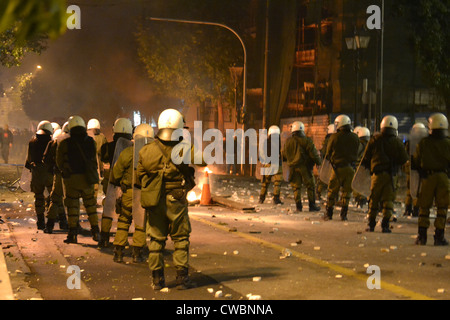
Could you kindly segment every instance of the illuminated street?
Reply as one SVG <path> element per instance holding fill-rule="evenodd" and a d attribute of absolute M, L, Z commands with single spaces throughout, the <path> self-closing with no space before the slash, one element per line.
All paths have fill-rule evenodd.
<path fill-rule="evenodd" d="M 281 189 L 286 196 L 284 205 L 275 206 L 269 203 L 258 205 L 249 199 L 258 195 L 259 182 L 251 178 L 211 175 L 211 189 L 231 198 L 248 200 L 248 205 L 257 208 L 254 212 L 233 210 L 222 206 L 189 206 L 192 228 L 190 257 L 192 279 L 198 284 L 196 288 L 184 291 L 174 289 L 175 274 L 171 259 L 172 246 L 170 240 L 166 249 L 167 287 L 161 292 L 154 292 L 150 285 L 150 273 L 146 264 L 132 264 L 129 248 L 123 264 L 113 263 L 112 258 L 113 248 L 99 249 L 88 233 L 78 238 L 78 244 L 63 244 L 66 233 L 55 228 L 54 234 L 37 233 L 31 204 L 32 194 L 2 190 L 1 215 L 5 222 L 1 227 L 3 232 L 1 241 L 16 298 L 24 299 L 79 299 L 236 300 L 258 299 L 267 300 L 368 299 L 450 299 L 448 277 L 450 264 L 448 247 L 415 246 L 417 219 L 399 216 L 398 221 L 392 224 L 393 234 L 381 234 L 379 224 L 374 233 L 365 232 L 366 223 L 364 210 L 352 208 L 347 222 L 341 222 L 337 213 L 332 221 L 322 221 L 323 212 L 294 214 L 294 203 L 289 197 L 289 187 L 285 183 Z M 81 288 L 68 290 L 66 269 L 70 265 L 78 266 L 81 271 Z M 373 273 L 367 274 L 367 268 L 373 265 L 380 267 L 381 289 L 368 289 L 367 280 Z M 87 219 L 82 215 L 82 226 L 88 231 Z M 397 212 L 403 210 L 398 205 Z"/>
<path fill-rule="evenodd" d="M 143 314 L 200 318 L 215 316 L 247 315 L 289 319 L 293 315 L 323 317 L 323 310 L 334 314 L 344 308 L 301 308 L 298 301 L 331 300 L 347 301 L 450 300 L 450 149 L 449 128 L 450 106 L 450 23 L 450 0 L 135 0 L 70 1 L 62 0 L 0 0 L 0 301 L 52 300 L 101 301 L 145 300 Z M 375 309 L 350 309 L 361 317 Z M 29 308 L 30 312 L 54 314 L 49 310 Z M 129 307 L 127 318 L 142 314 Z M 105 309 L 116 310 L 116 306 L 97 309 L 104 320 Z M 382 317 L 392 310 L 376 307 Z M 150 301 L 162 304 L 147 308 Z M 78 313 L 92 309 L 72 309 Z"/>

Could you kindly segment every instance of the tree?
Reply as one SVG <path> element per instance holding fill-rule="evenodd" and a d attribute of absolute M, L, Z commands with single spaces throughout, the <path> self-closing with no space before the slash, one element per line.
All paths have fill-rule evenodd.
<path fill-rule="evenodd" d="M 417 60 L 422 69 L 425 78 L 429 84 L 437 90 L 442 96 L 445 102 L 448 116 L 450 116 L 450 23 L 449 14 L 450 16 L 450 0 L 411 0 L 406 3 L 400 1 L 401 7 L 410 18 L 410 23 L 414 31 L 413 41 Z"/>
<path fill-rule="evenodd" d="M 24 57 L 26 53 L 31 52 L 39 54 L 46 49 L 46 37 L 42 36 L 37 37 L 34 39 L 25 41 L 25 43 L 19 45 L 16 40 L 14 32 L 10 29 L 0 33 L 0 61 L 1 65 L 8 67 L 19 66 L 23 57 Z"/>
<path fill-rule="evenodd" d="M 231 80 L 228 68 L 238 61 L 239 54 L 231 54 L 229 46 L 219 45 L 216 41 L 212 42 L 211 38 L 218 40 L 225 37 L 216 30 L 201 30 L 197 27 L 186 27 L 181 30 L 164 26 L 157 34 L 153 33 L 157 28 L 146 29 L 140 28 L 138 35 L 138 54 L 146 69 L 148 76 L 158 84 L 157 89 L 163 94 L 176 97 L 192 104 L 198 100 L 203 101 L 207 99 L 215 100 L 228 90 Z M 230 43 L 230 38 L 221 44 Z"/>
<path fill-rule="evenodd" d="M 145 25 L 141 25 L 136 33 L 136 38 L 138 45 L 138 54 L 148 74 L 161 94 L 175 97 L 190 105 L 210 100 L 215 104 L 219 105 L 224 101 L 232 102 L 234 84 L 231 77 L 229 68 L 234 65 L 242 65 L 242 47 L 235 35 L 223 28 L 211 26 L 201 26 L 170 22 L 150 22 Z M 207 2 L 200 0 L 177 0 L 168 3 L 164 2 L 164 7 L 170 15 L 155 11 L 164 16 L 180 19 L 215 22 L 233 25 L 233 21 L 239 21 L 241 16 L 245 14 L 245 1 L 227 1 L 225 5 L 221 2 Z"/>
<path fill-rule="evenodd" d="M 27 52 L 41 53 L 46 47 L 45 41 L 48 37 L 55 38 L 64 33 L 66 29 L 66 21 L 67 17 L 65 0 L 8 0 L 10 1 L 0 1 L 0 63 L 8 67 L 20 65 L 21 60 Z"/>

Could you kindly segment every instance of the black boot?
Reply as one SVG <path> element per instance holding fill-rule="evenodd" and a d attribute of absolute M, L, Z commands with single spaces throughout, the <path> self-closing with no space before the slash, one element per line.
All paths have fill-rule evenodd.
<path fill-rule="evenodd" d="M 70 243 L 77 243 L 77 228 L 69 228 L 69 232 L 68 233 L 67 238 L 64 242 L 69 244 Z"/>
<path fill-rule="evenodd" d="M 343 206 L 341 209 L 341 211 L 340 216 L 342 221 L 347 221 L 348 206 Z"/>
<path fill-rule="evenodd" d="M 437 229 L 435 230 L 434 241 L 434 245 L 437 246 L 446 246 L 449 244 L 447 240 L 444 238 L 444 234 L 445 230 L 443 229 Z"/>
<path fill-rule="evenodd" d="M 96 226 L 92 226 L 91 229 L 91 234 L 94 241 L 98 242 L 100 239 L 100 233 L 98 225 Z"/>
<path fill-rule="evenodd" d="M 419 207 L 415 206 L 414 205 L 412 213 L 412 217 L 418 217 L 419 215 Z"/>
<path fill-rule="evenodd" d="M 40 230 L 44 230 L 46 226 L 45 222 L 45 218 L 44 214 L 37 214 L 37 229 Z"/>
<path fill-rule="evenodd" d="M 54 228 L 55 220 L 50 218 L 47 221 L 44 231 L 44 233 L 52 234 Z"/>
<path fill-rule="evenodd" d="M 123 261 L 123 251 L 124 247 L 122 246 L 115 246 L 114 251 L 113 261 L 118 263 L 122 263 Z"/>
<path fill-rule="evenodd" d="M 100 238 L 98 243 L 99 247 L 104 248 L 108 247 L 109 245 L 109 240 L 110 236 L 109 232 L 100 232 Z"/>
<path fill-rule="evenodd" d="M 310 201 L 309 204 L 309 211 L 312 212 L 316 212 L 320 211 L 320 206 L 317 206 L 315 202 L 316 201 Z"/>
<path fill-rule="evenodd" d="M 176 283 L 177 289 L 180 290 L 184 290 L 196 287 L 196 284 L 191 281 L 188 274 L 188 268 L 177 269 Z"/>
<path fill-rule="evenodd" d="M 264 195 L 260 195 L 259 200 L 259 204 L 263 204 L 265 199 L 265 196 Z"/>
<path fill-rule="evenodd" d="M 283 203 L 280 199 L 280 197 L 281 196 L 277 195 L 273 197 L 274 204 L 279 205 L 277 204 L 283 205 Z"/>
<path fill-rule="evenodd" d="M 160 270 L 156 270 L 152 271 L 152 288 L 155 290 L 160 290 L 165 287 L 164 270 L 162 269 L 158 269 Z"/>
<path fill-rule="evenodd" d="M 407 204 L 409 205 L 406 205 L 405 209 L 404 216 L 408 216 L 412 215 L 413 211 L 412 208 L 412 204 Z"/>
<path fill-rule="evenodd" d="M 132 254 L 133 262 L 136 263 L 140 263 L 145 261 L 145 260 L 142 254 L 142 247 L 138 247 L 134 246 L 132 248 Z"/>
<path fill-rule="evenodd" d="M 359 200 L 359 207 L 362 208 L 367 204 L 367 199 L 365 197 L 361 197 Z"/>
<path fill-rule="evenodd" d="M 303 209 L 302 204 L 302 202 L 300 201 L 301 202 L 296 202 L 296 211 L 298 212 L 302 212 L 302 207 Z"/>
<path fill-rule="evenodd" d="M 383 219 L 381 225 L 382 229 L 382 233 L 390 233 L 392 232 L 390 228 L 389 221 L 389 219 Z"/>
<path fill-rule="evenodd" d="M 326 213 L 324 215 L 324 219 L 325 221 L 332 220 L 333 213 L 334 209 L 333 207 L 327 207 L 326 209 Z"/>
<path fill-rule="evenodd" d="M 427 241 L 427 228 L 423 227 L 419 227 L 418 230 L 418 235 L 415 242 L 416 245 L 426 245 Z"/>
<path fill-rule="evenodd" d="M 68 230 L 68 224 L 66 216 L 64 213 L 60 213 L 62 214 L 59 214 L 58 219 L 59 217 L 59 228 L 62 230 Z"/>
<path fill-rule="evenodd" d="M 374 231 L 376 224 L 376 220 L 374 219 L 369 219 L 368 228 L 365 230 L 369 232 L 374 232 Z"/>

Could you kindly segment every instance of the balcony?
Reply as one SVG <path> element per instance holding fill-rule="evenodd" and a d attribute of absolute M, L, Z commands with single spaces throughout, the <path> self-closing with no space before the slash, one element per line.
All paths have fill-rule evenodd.
<path fill-rule="evenodd" d="M 316 53 L 314 46 L 315 45 L 302 45 L 301 47 L 297 48 L 295 60 L 295 66 L 298 67 L 310 67 L 314 66 L 315 63 Z"/>

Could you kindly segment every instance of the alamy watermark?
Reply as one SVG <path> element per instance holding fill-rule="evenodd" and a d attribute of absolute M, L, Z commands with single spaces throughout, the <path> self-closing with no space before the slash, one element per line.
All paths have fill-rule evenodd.
<path fill-rule="evenodd" d="M 271 139 L 270 148 L 270 153 L 267 146 L 268 134 L 266 129 L 257 130 L 248 128 L 245 132 L 241 129 L 226 129 L 225 140 L 222 132 L 218 129 L 208 129 L 203 133 L 201 121 L 194 121 L 194 127 L 193 146 L 189 143 L 181 142 L 172 149 L 171 159 L 176 164 L 184 163 L 187 164 L 200 164 L 205 163 L 208 165 L 219 164 L 245 164 L 247 158 L 249 164 L 257 164 L 258 160 L 264 165 L 261 169 L 261 175 L 272 175 L 278 172 L 280 160 L 280 139 L 277 138 Z M 185 129 L 178 129 L 173 132 L 171 140 L 175 141 L 183 137 L 183 141 L 191 142 L 192 138 L 190 132 Z M 203 142 L 211 142 L 203 148 Z M 277 133 L 272 135 L 276 137 L 280 137 Z"/>
<path fill-rule="evenodd" d="M 66 13 L 71 15 L 66 19 L 66 25 L 69 30 L 77 29 L 81 29 L 81 10 L 79 6 L 75 5 L 71 5 L 67 7 Z"/>
<path fill-rule="evenodd" d="M 366 284 L 368 289 L 372 290 L 375 289 L 381 289 L 381 271 L 379 266 L 375 265 L 371 265 L 367 268 L 366 272 L 367 274 L 371 274 L 368 278 Z"/>
<path fill-rule="evenodd" d="M 71 265 L 67 267 L 66 273 L 71 274 L 68 278 L 66 282 L 66 284 L 67 288 L 71 290 L 76 289 L 81 289 L 81 271 L 79 267 L 75 265 Z"/>
<path fill-rule="evenodd" d="M 370 15 L 366 21 L 366 25 L 369 30 L 378 29 L 379 31 L 382 27 L 382 19 L 381 8 L 377 5 L 370 5 L 365 12 Z M 67 9 L 67 14 L 70 14 L 66 22 L 67 28 L 71 30 L 76 29 L 81 29 L 81 10 L 79 6 L 75 5 L 70 5 Z"/>

